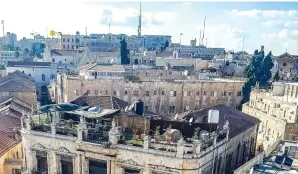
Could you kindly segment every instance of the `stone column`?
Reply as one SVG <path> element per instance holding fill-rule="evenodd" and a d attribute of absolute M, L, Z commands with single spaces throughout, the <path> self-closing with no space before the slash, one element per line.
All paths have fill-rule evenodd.
<path fill-rule="evenodd" d="M 56 123 L 54 122 L 52 123 L 51 124 L 51 132 L 54 137 L 56 134 Z"/>
<path fill-rule="evenodd" d="M 118 141 L 121 135 L 121 132 L 120 134 L 118 127 L 117 129 L 116 124 L 114 118 L 112 122 L 112 127 L 110 131 L 109 132 L 109 142 L 113 144 L 113 145 L 118 144 Z"/>
<path fill-rule="evenodd" d="M 143 144 L 144 149 L 148 150 L 150 145 L 150 141 L 151 139 L 147 134 L 144 138 L 144 146 Z"/>
<path fill-rule="evenodd" d="M 81 124 L 79 124 L 77 128 L 77 139 L 78 137 L 77 142 L 82 142 L 83 140 L 83 125 Z"/>
<path fill-rule="evenodd" d="M 199 140 L 195 140 L 193 143 L 193 153 L 197 155 L 200 153 L 201 147 L 201 141 Z"/>
<path fill-rule="evenodd" d="M 184 146 L 185 142 L 183 138 L 182 138 L 178 141 L 177 146 L 177 152 L 176 157 L 181 158 L 183 158 L 184 152 Z"/>
<path fill-rule="evenodd" d="M 26 120 L 26 126 L 27 132 L 30 132 L 31 130 L 32 119 L 30 114 L 29 114 L 27 119 Z"/>

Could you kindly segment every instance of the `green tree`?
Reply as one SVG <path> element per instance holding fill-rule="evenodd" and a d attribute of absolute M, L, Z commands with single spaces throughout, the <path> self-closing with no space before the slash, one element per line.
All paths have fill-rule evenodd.
<path fill-rule="evenodd" d="M 15 49 L 15 57 L 18 59 L 20 56 L 20 49 L 21 48 L 17 47 Z"/>
<path fill-rule="evenodd" d="M 272 59 L 272 55 L 271 50 L 264 59 L 262 63 L 261 76 L 261 78 L 259 82 L 260 82 L 260 86 L 267 86 L 268 81 L 271 79 L 272 75 L 272 74 L 271 70 L 274 65 Z"/>
<path fill-rule="evenodd" d="M 4 65 L 0 65 L 0 70 L 5 70 L 5 66 Z"/>
<path fill-rule="evenodd" d="M 120 42 L 120 50 L 121 60 L 121 64 L 130 64 L 130 59 L 128 57 L 129 50 L 127 50 L 127 44 L 124 37 L 123 38 Z"/>
<path fill-rule="evenodd" d="M 279 81 L 280 77 L 279 75 L 279 71 L 277 71 L 274 76 L 273 79 L 273 81 Z"/>
<path fill-rule="evenodd" d="M 5 51 L 14 51 L 14 47 L 13 46 L 9 44 L 6 44 L 2 46 L 2 49 Z"/>
<path fill-rule="evenodd" d="M 264 59 L 264 52 L 263 50 L 259 52 L 258 50 L 255 50 L 254 55 L 252 58 L 251 63 L 245 68 L 244 73 L 245 77 L 247 78 L 247 82 L 244 85 L 242 89 L 243 93 L 243 98 L 241 102 L 241 104 L 243 104 L 249 101 L 250 94 L 252 87 L 254 87 L 258 81 L 262 87 L 266 86 L 271 77 L 271 73 L 270 69 L 273 67 L 272 58 L 271 60 L 272 55 L 271 51 Z"/>

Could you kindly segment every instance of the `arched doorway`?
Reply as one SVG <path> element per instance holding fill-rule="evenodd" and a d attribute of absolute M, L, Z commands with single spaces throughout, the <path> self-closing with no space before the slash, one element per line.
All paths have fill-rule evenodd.
<path fill-rule="evenodd" d="M 135 59 L 134 62 L 135 65 L 138 65 L 138 59 Z"/>
<path fill-rule="evenodd" d="M 41 89 L 40 104 L 43 105 L 50 104 L 50 102 L 48 94 L 48 90 L 47 86 L 43 85 L 41 88 Z"/>

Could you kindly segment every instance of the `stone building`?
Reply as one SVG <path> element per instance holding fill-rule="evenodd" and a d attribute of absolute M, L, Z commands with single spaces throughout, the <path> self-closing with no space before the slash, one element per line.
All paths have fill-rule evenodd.
<path fill-rule="evenodd" d="M 116 110 L 110 105 L 111 109 L 94 110 L 94 105 L 105 109 L 109 105 L 103 106 L 95 102 L 100 100 L 93 100 L 95 103 L 84 110 L 80 107 L 71 106 L 75 109 L 61 110 L 53 114 L 47 110 L 38 114 L 30 114 L 22 118 L 22 122 L 25 122 L 25 127 L 22 128 L 26 172 L 68 173 L 73 174 L 86 173 L 93 174 L 97 173 L 104 174 L 140 173 L 145 174 L 204 174 L 215 173 L 213 174 L 231 173 L 241 164 L 253 157 L 254 147 L 254 141 L 258 128 L 259 120 L 234 109 L 222 105 L 209 108 L 207 108 L 202 112 L 196 114 L 196 118 L 208 116 L 206 112 L 210 109 L 219 109 L 219 123 L 212 123 L 197 119 L 189 125 L 189 121 L 168 121 L 159 119 L 157 120 L 148 115 L 138 114 L 132 109 Z M 132 129 L 127 122 L 118 120 L 124 117 L 128 117 L 137 125 L 143 125 L 141 131 Z M 173 132 L 176 132 L 179 136 L 175 138 Z M 49 118 L 50 114 L 52 119 L 47 119 L 43 123 L 44 118 Z M 138 104 L 132 107 L 137 110 Z M 63 108 L 61 104 L 58 108 Z M 132 130 L 132 134 L 128 133 Z"/>
<path fill-rule="evenodd" d="M 245 81 L 240 81 L 223 79 L 201 80 L 141 80 L 121 80 L 85 79 L 77 75 L 65 74 L 59 74 L 57 77 L 57 81 L 53 81 L 50 89 L 52 96 L 56 103 L 61 103 L 68 102 L 81 95 L 87 93 L 92 96 L 97 96 L 112 95 L 128 102 L 132 102 L 140 99 L 145 102 L 145 107 L 150 111 L 163 115 L 174 115 L 175 113 L 179 113 L 190 110 L 197 110 L 201 108 L 218 104 L 222 104 L 236 108 L 239 105 L 242 98 L 242 87 Z"/>
<path fill-rule="evenodd" d="M 37 92 L 35 85 L 35 82 L 33 78 L 19 71 L 15 71 L 1 78 L 0 79 L 0 103 L 10 98 L 16 98 L 21 101 L 24 101 L 30 105 L 36 107 L 37 96 L 36 92 Z M 32 106 L 28 107 L 31 108 L 31 107 Z"/>
<path fill-rule="evenodd" d="M 277 57 L 276 60 L 278 64 L 278 69 L 280 77 L 280 80 L 285 81 L 296 81 L 297 71 L 297 62 L 298 56 L 292 55 L 291 55 L 287 52 Z"/>
<path fill-rule="evenodd" d="M 251 93 L 249 102 L 243 105 L 242 111 L 257 118 L 261 120 L 261 121 L 258 133 L 258 144 L 259 150 L 265 150 L 269 148 L 273 145 L 278 141 L 285 138 L 287 139 L 293 137 L 290 135 L 289 129 L 295 136 L 294 124 L 298 122 L 298 109 L 297 105 L 298 99 L 298 83 L 279 83 L 274 83 L 272 90 L 254 89 Z M 287 135 L 285 137 L 285 131 Z"/>

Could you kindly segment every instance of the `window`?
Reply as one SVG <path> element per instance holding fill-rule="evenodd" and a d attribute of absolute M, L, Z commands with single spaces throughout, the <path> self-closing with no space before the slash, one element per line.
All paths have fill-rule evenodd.
<path fill-rule="evenodd" d="M 59 64 L 62 64 L 61 60 L 60 62 L 59 60 Z"/>
<path fill-rule="evenodd" d="M 148 111 L 148 108 L 150 107 L 146 106 L 145 107 L 145 111 Z"/>
<path fill-rule="evenodd" d="M 224 91 L 223 93 L 222 91 L 222 96 L 226 96 L 226 91 Z"/>
<path fill-rule="evenodd" d="M 191 95 L 191 91 L 185 91 L 184 94 L 184 96 L 190 96 Z"/>
<path fill-rule="evenodd" d="M 21 169 L 12 169 L 12 174 L 21 174 Z"/>
<path fill-rule="evenodd" d="M 211 96 L 215 96 L 215 92 L 213 91 L 211 91 Z"/>
<path fill-rule="evenodd" d="M 238 93 L 237 91 L 237 96 L 241 96 L 242 94 L 242 92 L 240 90 Z"/>
<path fill-rule="evenodd" d="M 149 96 L 150 92 L 149 94 L 149 91 L 146 91 L 145 94 L 147 96 Z"/>
<path fill-rule="evenodd" d="M 200 94 L 200 92 L 198 90 L 196 94 L 198 97 Z"/>
<path fill-rule="evenodd" d="M 67 42 L 69 42 L 69 38 L 68 37 Z"/>
<path fill-rule="evenodd" d="M 280 69 L 280 71 L 283 71 L 283 69 Z"/>
<path fill-rule="evenodd" d="M 232 92 L 229 92 L 229 96 L 232 96 Z"/>
<path fill-rule="evenodd" d="M 205 97 L 207 94 L 207 92 L 205 90 L 203 94 Z"/>
<path fill-rule="evenodd" d="M 80 95 L 79 94 L 79 90 L 77 88 L 75 91 L 76 96 Z"/>
<path fill-rule="evenodd" d="M 64 44 L 63 47 L 64 50 L 66 48 Z"/>
<path fill-rule="evenodd" d="M 134 96 L 138 96 L 139 95 L 139 91 L 133 91 L 133 93 L 132 93 Z"/>
<path fill-rule="evenodd" d="M 42 81 L 45 81 L 45 76 L 46 75 L 42 74 Z"/>
<path fill-rule="evenodd" d="M 17 150 L 16 154 L 16 158 L 19 159 L 19 154 Z"/>
<path fill-rule="evenodd" d="M 125 168 L 124 170 L 124 174 L 140 174 L 140 170 L 134 169 Z"/>
<path fill-rule="evenodd" d="M 117 91 L 113 91 L 113 95 L 117 95 Z"/>
<path fill-rule="evenodd" d="M 53 57 L 52 62 L 55 62 L 55 59 Z"/>
<path fill-rule="evenodd" d="M 108 91 L 106 89 L 105 94 L 108 95 Z"/>
<path fill-rule="evenodd" d="M 65 42 L 65 38 L 63 38 L 63 42 Z"/>
<path fill-rule="evenodd" d="M 171 97 L 175 97 L 176 95 L 176 91 L 170 91 L 170 95 Z"/>
<path fill-rule="evenodd" d="M 87 90 L 87 94 L 90 94 L 90 90 Z"/>
<path fill-rule="evenodd" d="M 172 75 L 172 71 L 169 71 L 169 75 Z"/>
<path fill-rule="evenodd" d="M 127 95 L 129 93 L 126 91 L 124 91 L 124 95 Z"/>
<path fill-rule="evenodd" d="M 70 48 L 68 44 L 67 47 L 68 50 Z"/>
<path fill-rule="evenodd" d="M 169 106 L 169 112 L 170 114 L 174 114 L 175 112 L 175 106 Z"/>
<path fill-rule="evenodd" d="M 154 95 L 157 95 L 157 91 L 154 91 Z"/>
<path fill-rule="evenodd" d="M 162 91 L 162 95 L 164 95 L 164 91 Z"/>
<path fill-rule="evenodd" d="M 283 66 L 287 66 L 286 63 L 283 63 Z"/>
<path fill-rule="evenodd" d="M 95 90 L 95 94 L 97 97 L 98 93 L 98 90 Z"/>

